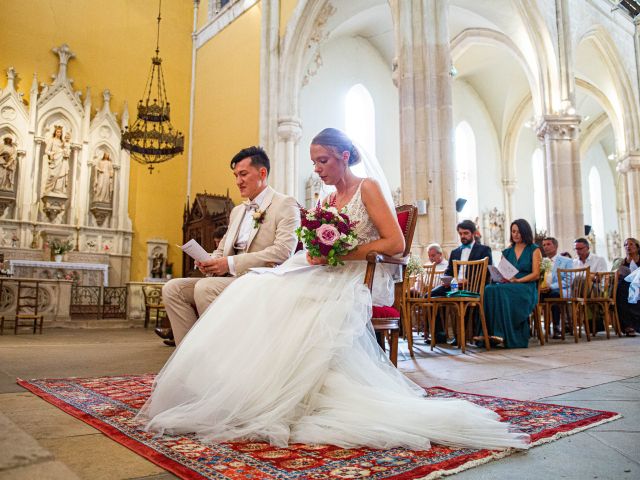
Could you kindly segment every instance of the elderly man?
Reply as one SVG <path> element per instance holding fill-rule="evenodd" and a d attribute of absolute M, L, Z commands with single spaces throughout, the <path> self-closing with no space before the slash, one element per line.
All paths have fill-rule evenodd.
<path fill-rule="evenodd" d="M 436 271 L 443 271 L 447 269 L 448 265 L 448 261 L 444 258 L 443 251 L 440 245 L 436 243 L 432 243 L 427 248 L 427 253 L 430 263 L 435 264 L 436 266 Z"/>
<path fill-rule="evenodd" d="M 238 277 L 253 267 L 263 267 L 284 262 L 293 253 L 297 243 L 295 231 L 300 221 L 299 207 L 295 199 L 277 192 L 267 185 L 267 180 L 270 168 L 269 158 L 261 147 L 249 147 L 238 152 L 231 161 L 230 166 L 233 171 L 241 196 L 248 200 L 231 210 L 228 230 L 209 260 L 195 263 L 206 278 L 183 278 L 170 280 L 163 288 L 163 298 L 176 343 L 179 344 L 198 318 L 223 290 Z"/>

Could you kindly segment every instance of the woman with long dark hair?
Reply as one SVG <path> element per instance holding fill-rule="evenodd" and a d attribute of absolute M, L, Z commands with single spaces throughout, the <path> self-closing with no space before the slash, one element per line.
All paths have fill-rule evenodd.
<path fill-rule="evenodd" d="M 612 270 L 617 271 L 618 277 L 617 297 L 616 302 L 619 320 L 621 324 L 622 329 L 627 336 L 635 336 L 640 329 L 640 303 L 632 304 L 629 301 L 629 296 L 630 282 L 624 280 L 628 275 L 640 267 L 640 242 L 636 239 L 631 237 L 624 240 L 625 256 L 614 261 Z"/>
<path fill-rule="evenodd" d="M 533 233 L 531 227 L 525 219 L 519 219 L 511 222 L 511 246 L 503 250 L 502 254 L 519 272 L 506 283 L 499 283 L 488 285 L 485 290 L 484 306 L 488 329 L 492 339 L 492 343 L 502 344 L 507 348 L 528 348 L 529 332 L 529 317 L 537 302 L 537 285 L 540 275 L 540 267 L 542 256 L 539 248 L 533 241 Z"/>

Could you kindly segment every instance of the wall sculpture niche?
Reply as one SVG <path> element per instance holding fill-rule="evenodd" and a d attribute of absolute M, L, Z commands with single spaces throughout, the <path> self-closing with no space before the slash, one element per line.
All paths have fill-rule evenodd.
<path fill-rule="evenodd" d="M 111 109 L 111 93 L 105 89 L 102 94 L 102 104 L 92 116 L 92 102 L 89 88 L 83 93 L 74 89 L 72 79 L 67 76 L 67 65 L 75 56 L 67 44 L 51 49 L 58 57 L 58 70 L 51 83 L 40 83 L 34 73 L 27 103 L 15 87 L 17 74 L 13 68 L 8 68 L 6 88 L 0 88 L 0 244 L 7 248 L 8 258 L 37 258 L 47 238 L 71 238 L 76 248 L 67 254 L 69 261 L 109 263 L 110 285 L 117 285 L 129 281 L 132 229 L 128 213 L 129 154 L 120 148 L 121 130 L 128 122 L 126 103 L 120 123 Z"/>

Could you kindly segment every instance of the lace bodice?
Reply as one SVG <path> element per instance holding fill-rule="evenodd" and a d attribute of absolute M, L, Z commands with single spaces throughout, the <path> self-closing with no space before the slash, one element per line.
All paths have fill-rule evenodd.
<path fill-rule="evenodd" d="M 380 238 L 379 232 L 373 223 L 363 202 L 362 203 L 361 190 L 363 182 L 362 180 L 351 200 L 345 205 L 346 209 L 351 221 L 357 222 L 355 229 L 359 244 L 364 244 L 369 243 Z"/>

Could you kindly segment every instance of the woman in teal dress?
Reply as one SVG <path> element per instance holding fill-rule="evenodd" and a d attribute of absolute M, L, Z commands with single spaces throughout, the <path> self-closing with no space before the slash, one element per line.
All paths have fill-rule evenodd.
<path fill-rule="evenodd" d="M 541 253 L 539 247 L 533 243 L 533 234 L 529 223 L 523 219 L 517 219 L 511 225 L 511 247 L 503 250 L 502 254 L 519 272 L 508 282 L 487 285 L 485 289 L 484 306 L 489 334 L 492 338 L 492 343 L 498 344 L 503 343 L 505 348 L 526 348 L 530 337 L 529 326 L 529 316 L 534 309 L 538 300 L 537 283 L 540 275 Z"/>

